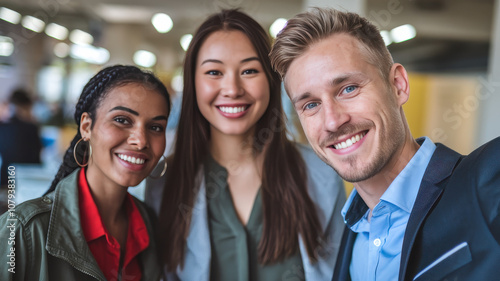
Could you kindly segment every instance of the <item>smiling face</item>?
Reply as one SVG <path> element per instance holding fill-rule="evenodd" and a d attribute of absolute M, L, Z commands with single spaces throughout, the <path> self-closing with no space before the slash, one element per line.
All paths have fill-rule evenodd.
<path fill-rule="evenodd" d="M 247 36 L 239 31 L 217 31 L 208 36 L 199 51 L 196 63 L 195 77 L 196 99 L 200 111 L 210 124 L 212 138 L 215 134 L 232 135 L 247 135 L 251 134 L 257 122 L 262 116 L 269 105 L 270 89 L 268 81 L 256 51 Z"/>
<path fill-rule="evenodd" d="M 138 184 L 149 175 L 163 154 L 165 147 L 165 129 L 167 124 L 168 110 L 166 99 L 156 91 L 135 83 L 131 83 L 112 88 L 102 101 L 97 109 L 93 121 L 87 113 L 83 113 L 80 128 L 83 138 L 89 139 L 92 147 L 92 154 L 87 169 L 87 177 L 90 186 L 101 185 L 118 185 L 123 187 L 134 186 Z"/>
<path fill-rule="evenodd" d="M 334 168 L 341 177 L 350 182 L 357 182 L 367 180 L 380 173 L 390 172 L 403 148 L 406 137 L 409 133 L 401 106 L 408 100 L 408 87 L 406 73 L 401 65 L 396 64 L 392 67 L 388 83 L 384 80 L 376 67 L 368 63 L 364 53 L 360 51 L 359 41 L 348 34 L 335 34 L 312 45 L 300 56 L 291 63 L 285 78 L 285 86 L 298 114 L 307 137 L 316 153 L 328 164 Z"/>

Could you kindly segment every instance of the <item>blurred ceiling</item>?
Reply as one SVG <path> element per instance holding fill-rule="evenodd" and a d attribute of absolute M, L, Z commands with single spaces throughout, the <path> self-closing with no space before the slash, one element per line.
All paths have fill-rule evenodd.
<path fill-rule="evenodd" d="M 114 26 L 124 26 L 131 32 L 140 33 L 141 37 L 131 36 L 159 49 L 169 48 L 175 53 L 183 53 L 178 40 L 182 35 L 194 32 L 197 27 L 207 16 L 224 8 L 240 7 L 262 24 L 267 30 L 276 18 L 289 18 L 304 10 L 303 0 L 186 0 L 178 1 L 144 0 L 140 1 L 130 0 L 22 0 L 2 0 L 0 5 L 14 9 L 24 15 L 28 14 L 36 16 L 47 22 L 55 22 L 63 25 L 70 29 L 79 28 L 94 34 L 96 46 L 102 44 L 107 30 Z M 414 25 L 417 31 L 417 37 L 409 41 L 388 46 L 396 60 L 404 64 L 411 69 L 422 71 L 434 71 L 438 70 L 449 71 L 486 71 L 495 0 L 368 0 L 365 15 L 383 30 L 388 30 L 407 23 Z M 175 24 L 171 32 L 164 34 L 158 33 L 151 24 L 151 16 L 159 12 L 169 14 Z"/>
<path fill-rule="evenodd" d="M 155 45 L 175 44 L 175 48 L 180 49 L 179 38 L 186 33 L 194 33 L 197 27 L 207 16 L 224 8 L 240 8 L 251 15 L 265 27 L 269 28 L 273 21 L 280 17 L 290 18 L 302 9 L 302 0 L 274 0 L 270 1 L 262 0 L 251 1 L 247 0 L 186 0 L 178 1 L 144 0 L 140 1 L 130 0 L 106 0 L 102 1 L 92 0 L 22 0 L 2 0 L 1 6 L 11 8 L 23 14 L 30 14 L 38 17 L 45 21 L 55 22 L 65 26 L 70 29 L 77 28 L 88 31 L 95 37 L 98 45 L 101 34 L 107 25 L 128 25 L 134 30 L 140 29 L 144 39 Z M 166 13 L 172 18 L 174 25 L 173 29 L 167 34 L 159 34 L 151 24 L 151 17 L 158 12 Z"/>
<path fill-rule="evenodd" d="M 379 28 L 389 30 L 397 26 L 409 23 L 415 26 L 418 35 L 413 39 L 402 43 L 388 45 L 390 50 L 396 62 L 402 63 L 408 69 L 416 71 L 445 72 L 485 72 L 487 68 L 492 27 L 494 15 L 493 14 L 495 1 L 491 0 L 405 0 L 395 1 L 399 3 L 398 9 L 390 8 L 389 3 L 394 1 L 386 0 L 376 0 L 369 3 L 366 15 L 373 21 L 378 22 Z M 391 10 L 399 13 L 386 13 Z"/>

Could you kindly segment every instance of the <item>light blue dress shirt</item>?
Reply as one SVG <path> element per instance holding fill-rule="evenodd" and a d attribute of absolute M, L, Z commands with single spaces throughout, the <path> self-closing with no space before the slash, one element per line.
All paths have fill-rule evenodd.
<path fill-rule="evenodd" d="M 389 186 L 372 212 L 372 217 L 368 221 L 369 209 L 360 220 L 351 226 L 351 230 L 358 233 L 354 245 L 352 258 L 350 266 L 350 273 L 352 281 L 386 281 L 397 280 L 400 267 L 401 251 L 407 223 L 417 195 L 424 173 L 435 150 L 436 146 L 430 139 L 426 137 L 420 148 L 405 167 Z M 354 189 L 342 210 L 342 216 L 345 218 L 353 199 L 358 192 Z"/>

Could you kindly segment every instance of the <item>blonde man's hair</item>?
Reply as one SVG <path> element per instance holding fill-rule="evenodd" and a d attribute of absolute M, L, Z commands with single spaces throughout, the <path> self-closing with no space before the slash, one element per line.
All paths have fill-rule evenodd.
<path fill-rule="evenodd" d="M 320 8 L 314 8 L 311 10 L 297 15 L 293 18 L 289 20 L 286 26 L 278 35 L 270 53 L 270 57 L 273 68 L 284 78 L 289 67 L 293 60 L 302 55 L 313 44 L 334 34 L 344 33 L 354 37 L 360 42 L 359 47 L 367 62 L 379 68 L 380 73 L 385 80 L 388 81 L 389 73 L 393 64 L 393 60 L 383 40 L 377 27 L 364 18 L 355 13 L 343 12 L 334 9 Z"/>

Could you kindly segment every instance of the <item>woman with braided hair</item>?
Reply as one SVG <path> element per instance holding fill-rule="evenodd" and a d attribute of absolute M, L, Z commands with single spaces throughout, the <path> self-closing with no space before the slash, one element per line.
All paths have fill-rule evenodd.
<path fill-rule="evenodd" d="M 0 280 L 159 280 L 162 271 L 157 256 L 153 233 L 152 214 L 144 204 L 127 193 L 127 187 L 137 185 L 153 172 L 165 149 L 165 130 L 170 110 L 170 99 L 166 88 L 153 74 L 132 66 L 115 65 L 101 70 L 85 86 L 76 106 L 75 117 L 78 131 L 66 153 L 62 164 L 49 190 L 43 197 L 20 204 L 14 211 L 3 214 L 0 219 L 2 227 L 0 231 L 0 237 L 15 237 L 0 243 L 1 263 L 9 268 L 0 272 Z M 154 172 L 160 176 L 165 172 L 166 165 L 162 172 Z"/>

